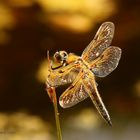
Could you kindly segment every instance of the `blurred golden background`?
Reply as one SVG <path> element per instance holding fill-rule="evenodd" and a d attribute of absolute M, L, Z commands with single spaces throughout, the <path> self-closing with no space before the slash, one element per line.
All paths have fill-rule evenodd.
<path fill-rule="evenodd" d="M 44 80 L 45 81 L 47 61 L 46 60 L 46 51 L 50 50 L 51 57 L 57 50 L 64 50 L 68 52 L 73 52 L 80 56 L 84 49 L 93 38 L 100 25 L 105 21 L 112 21 L 116 26 L 115 34 L 112 45 L 119 46 L 122 50 L 122 57 L 118 68 L 108 76 L 104 78 L 97 79 L 98 87 L 100 93 L 112 119 L 113 124 L 112 128 L 108 127 L 97 112 L 92 102 L 88 99 L 69 109 L 63 109 L 59 107 L 63 139 L 72 140 L 78 139 L 85 140 L 133 140 L 139 140 L 140 136 L 140 52 L 140 4 L 139 0 L 66 0 L 0 0 L 0 140 L 56 140 L 56 134 L 53 108 L 52 104 L 45 90 Z M 66 87 L 57 88 L 58 98 L 66 88 Z"/>

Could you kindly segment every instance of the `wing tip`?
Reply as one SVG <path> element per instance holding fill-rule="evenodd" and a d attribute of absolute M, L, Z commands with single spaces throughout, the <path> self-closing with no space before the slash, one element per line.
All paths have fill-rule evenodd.
<path fill-rule="evenodd" d="M 115 26 L 113 22 L 109 21 L 104 22 L 101 24 L 105 25 L 104 24 L 112 26 Z"/>
<path fill-rule="evenodd" d="M 59 99 L 59 105 L 63 108 L 65 108 L 63 101 Z"/>
<path fill-rule="evenodd" d="M 64 108 L 68 108 L 64 103 L 62 99 L 61 100 L 61 96 L 59 100 L 59 104 L 62 108 L 66 109 Z"/>

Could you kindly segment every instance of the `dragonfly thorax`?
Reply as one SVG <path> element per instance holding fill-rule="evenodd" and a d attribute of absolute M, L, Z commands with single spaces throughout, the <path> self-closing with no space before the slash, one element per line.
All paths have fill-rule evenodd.
<path fill-rule="evenodd" d="M 86 68 L 90 69 L 90 67 L 88 63 L 84 60 L 83 61 L 82 57 L 79 57 L 76 62 L 77 63 L 79 63 L 82 67 L 86 67 Z"/>

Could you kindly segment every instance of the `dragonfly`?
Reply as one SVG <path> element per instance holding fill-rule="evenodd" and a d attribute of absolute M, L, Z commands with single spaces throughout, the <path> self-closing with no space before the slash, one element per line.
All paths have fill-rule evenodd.
<path fill-rule="evenodd" d="M 50 64 L 49 72 L 46 79 L 46 83 L 47 87 L 56 87 L 67 84 L 71 84 L 70 85 L 62 94 L 59 98 L 59 102 L 60 106 L 64 108 L 68 108 L 73 106 L 89 97 L 92 101 L 98 111 L 105 121 L 112 127 L 112 123 L 108 112 L 105 106 L 97 88 L 98 84 L 96 82 L 95 77 L 105 77 L 110 74 L 113 70 L 115 70 L 118 65 L 121 55 L 122 52 L 120 48 L 115 46 L 110 46 L 114 35 L 115 25 L 111 22 L 104 22 L 100 27 L 97 32 L 95 36 L 88 46 L 86 47 L 81 56 L 76 55 L 73 53 L 69 53 L 69 54 L 65 51 L 57 51 L 54 55 L 54 61 L 59 63 L 61 65 L 57 67 L 53 67 L 53 62 L 51 61 L 50 60 L 48 51 L 48 58 L 50 62 Z"/>

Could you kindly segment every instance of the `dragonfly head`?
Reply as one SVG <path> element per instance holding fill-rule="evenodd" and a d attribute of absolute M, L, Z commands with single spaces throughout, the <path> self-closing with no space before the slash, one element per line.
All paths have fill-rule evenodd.
<path fill-rule="evenodd" d="M 67 62 L 68 55 L 66 51 L 57 51 L 54 55 L 54 60 L 59 63 L 63 64 Z"/>

